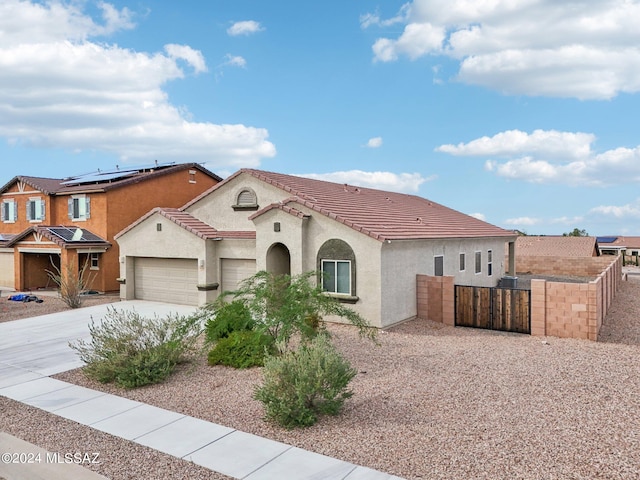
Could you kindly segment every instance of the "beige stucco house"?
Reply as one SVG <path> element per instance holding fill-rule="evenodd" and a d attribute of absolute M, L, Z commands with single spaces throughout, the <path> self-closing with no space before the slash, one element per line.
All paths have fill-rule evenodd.
<path fill-rule="evenodd" d="M 376 327 L 385 327 L 416 316 L 416 274 L 455 276 L 456 284 L 494 286 L 506 272 L 515 272 L 512 257 L 516 234 L 420 197 L 243 168 L 179 209 L 156 208 L 115 236 L 120 248 L 121 296 L 126 299 L 149 299 L 198 305 L 214 300 L 221 292 L 236 289 L 239 282 L 261 270 L 294 275 L 312 270 L 324 272 L 322 283 L 327 293 L 350 305 Z"/>

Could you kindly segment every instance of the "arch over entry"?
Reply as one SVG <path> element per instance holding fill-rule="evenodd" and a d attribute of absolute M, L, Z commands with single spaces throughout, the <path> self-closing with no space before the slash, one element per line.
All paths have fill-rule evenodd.
<path fill-rule="evenodd" d="M 291 274 L 291 258 L 289 249 L 283 243 L 275 243 L 267 250 L 266 263 L 267 271 L 273 274 L 280 275 L 284 274 L 289 275 Z"/>

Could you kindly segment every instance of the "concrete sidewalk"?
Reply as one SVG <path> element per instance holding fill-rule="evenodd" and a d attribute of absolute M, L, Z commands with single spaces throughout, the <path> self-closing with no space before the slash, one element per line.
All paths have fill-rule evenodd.
<path fill-rule="evenodd" d="M 380 480 L 401 480 L 397 477 L 212 423 L 117 396 L 89 389 L 53 379 L 48 376 L 82 366 L 75 352 L 67 346 L 70 341 L 89 337 L 88 323 L 91 319 L 100 320 L 107 311 L 107 304 L 0 324 L 0 396 L 4 396 L 96 429 L 189 461 L 212 470 L 238 479 L 259 480 L 275 479 Z M 140 301 L 129 301 L 116 303 L 118 309 L 133 308 L 144 316 L 163 316 L 170 312 L 185 314 L 193 312 L 195 307 Z M 65 475 L 55 476 L 11 477 L 6 465 L 0 464 L 0 478 L 102 478 Z M 2 436 L 0 440 L 0 453 L 13 451 L 24 446 Z M 15 450 L 4 450 L 6 443 Z"/>

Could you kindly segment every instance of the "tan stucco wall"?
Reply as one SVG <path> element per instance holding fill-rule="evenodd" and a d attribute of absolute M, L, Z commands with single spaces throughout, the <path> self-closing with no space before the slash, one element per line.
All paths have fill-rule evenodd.
<path fill-rule="evenodd" d="M 434 275 L 434 256 L 443 256 L 444 276 L 453 276 L 456 284 L 480 286 L 494 286 L 505 273 L 505 238 L 497 238 L 475 239 L 408 240 L 385 242 L 382 248 L 381 268 L 383 275 L 381 289 L 382 293 L 382 318 L 385 326 L 417 316 L 416 293 L 416 274 Z M 482 251 L 482 273 L 475 274 L 475 251 Z M 487 250 L 492 250 L 492 276 L 487 275 Z M 466 263 L 464 272 L 459 270 L 459 255 L 465 253 Z"/>

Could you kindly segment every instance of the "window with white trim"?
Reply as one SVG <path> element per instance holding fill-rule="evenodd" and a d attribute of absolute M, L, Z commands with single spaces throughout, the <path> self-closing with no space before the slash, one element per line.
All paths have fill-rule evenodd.
<path fill-rule="evenodd" d="M 86 220 L 90 218 L 90 197 L 83 195 L 74 195 L 69 198 L 68 203 L 68 215 L 69 219 L 74 220 Z"/>
<path fill-rule="evenodd" d="M 351 295 L 351 261 L 347 260 L 341 260 L 321 259 L 322 269 L 322 282 L 323 290 L 327 292 L 340 294 Z"/>
<path fill-rule="evenodd" d="M 12 223 L 16 222 L 17 218 L 17 205 L 15 200 L 11 199 L 5 199 L 2 203 L 2 208 L 1 212 L 2 218 L 2 222 L 7 223 Z"/>
<path fill-rule="evenodd" d="M 482 272 L 482 255 L 480 251 L 476 251 L 478 252 L 475 252 L 475 273 L 478 274 Z"/>
<path fill-rule="evenodd" d="M 100 253 L 94 252 L 90 254 L 90 269 L 93 270 L 99 270 L 99 267 Z"/>
<path fill-rule="evenodd" d="M 26 216 L 27 220 L 32 222 L 41 221 L 45 219 L 45 204 L 44 199 L 37 197 L 33 198 L 29 198 L 26 204 Z"/>

